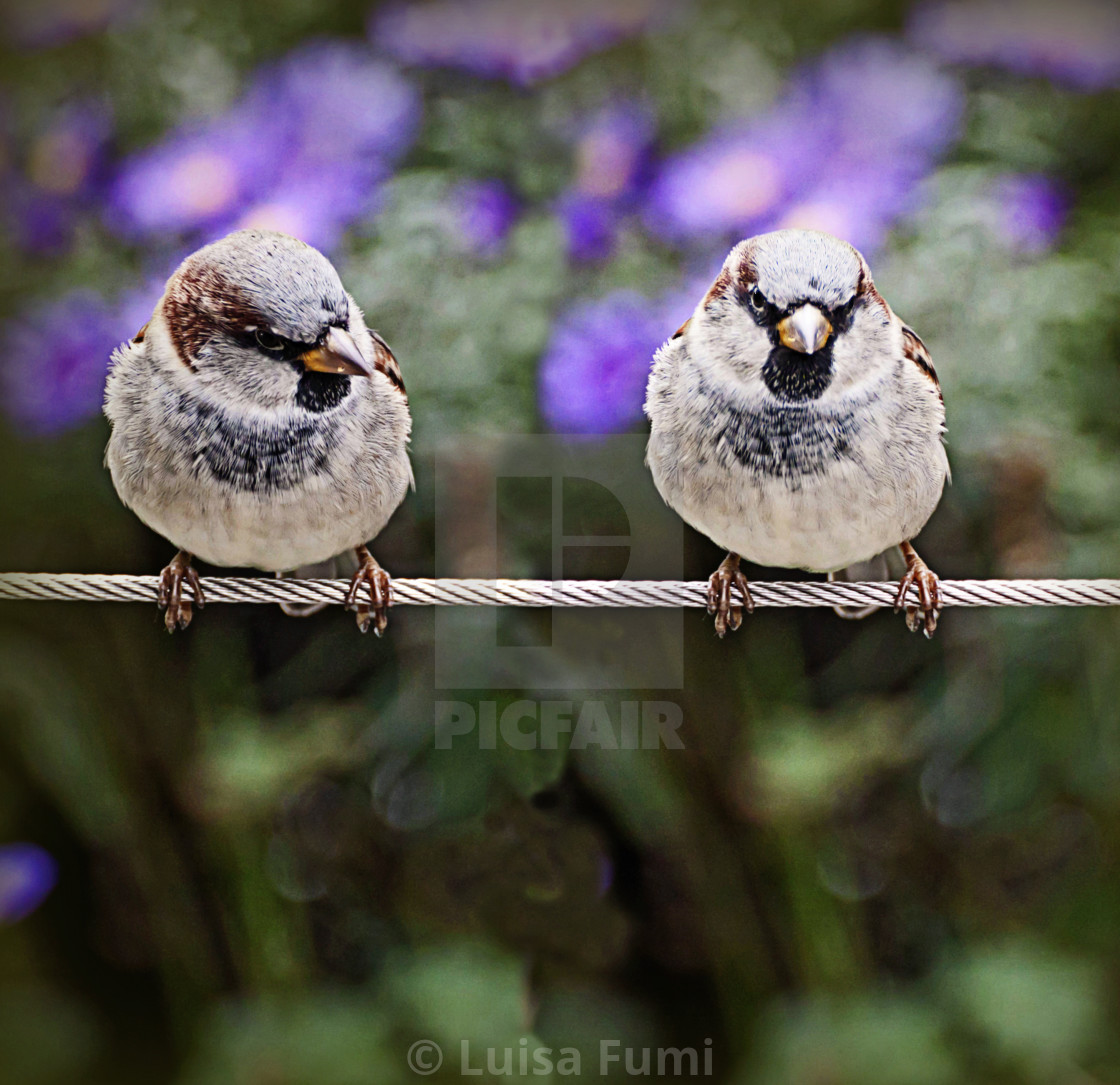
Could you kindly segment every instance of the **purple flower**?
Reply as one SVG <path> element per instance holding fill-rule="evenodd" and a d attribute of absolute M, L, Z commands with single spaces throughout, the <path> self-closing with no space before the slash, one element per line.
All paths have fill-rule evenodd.
<path fill-rule="evenodd" d="M 66 108 L 46 123 L 25 152 L 23 174 L 9 178 L 5 211 L 12 237 L 21 248 L 36 252 L 53 252 L 68 247 L 82 212 L 91 207 L 100 196 L 105 176 L 111 124 L 106 113 L 96 108 L 80 106 Z"/>
<path fill-rule="evenodd" d="M 102 31 L 125 20 L 137 12 L 143 5 L 142 0 L 37 0 L 37 2 L 6 5 L 5 11 L 5 30 L 13 43 L 26 48 L 45 48 L 60 45 L 71 40 Z"/>
<path fill-rule="evenodd" d="M 275 230 L 294 236 L 321 250 L 330 251 L 338 244 L 345 226 L 353 220 L 373 213 L 379 205 L 379 188 L 365 169 L 340 168 L 333 172 L 308 169 L 299 176 L 294 169 L 277 187 L 250 204 L 235 221 L 211 232 L 207 239 L 213 240 L 234 228 L 257 228 Z"/>
<path fill-rule="evenodd" d="M 468 250 L 480 256 L 493 257 L 502 251 L 519 212 L 518 203 L 505 184 L 498 180 L 473 180 L 460 183 L 453 188 L 450 196 L 458 234 Z"/>
<path fill-rule="evenodd" d="M 437 0 L 421 5 L 399 3 L 376 12 L 371 25 L 372 38 L 400 60 L 415 65 L 456 68 L 487 77 L 503 78 L 515 84 L 527 86 L 565 71 L 586 56 L 639 33 L 669 9 L 665 0 L 486 0 Z"/>
<path fill-rule="evenodd" d="M 615 105 L 598 115 L 578 133 L 575 143 L 576 176 L 572 185 L 559 200 L 557 210 L 565 229 L 569 254 L 575 261 L 602 260 L 613 253 L 619 227 L 647 178 L 654 131 L 653 119 L 647 110 L 634 104 Z"/>
<path fill-rule="evenodd" d="M 893 221 L 916 206 L 920 192 L 918 185 L 922 175 L 909 163 L 884 164 L 871 171 L 853 169 L 843 172 L 838 171 L 824 182 L 809 188 L 790 201 L 773 223 L 775 227 L 819 230 L 846 239 L 869 256 L 881 246 Z"/>
<path fill-rule="evenodd" d="M 54 254 L 65 250 L 72 241 L 77 220 L 75 209 L 71 203 L 42 192 L 22 178 L 10 178 L 4 188 L 4 216 L 9 234 L 14 244 L 23 251 L 44 254 Z"/>
<path fill-rule="evenodd" d="M 628 291 L 619 291 L 596 300 L 579 302 L 558 319 L 541 363 L 539 378 L 541 412 L 548 425 L 557 432 L 592 434 L 622 431 L 641 419 L 646 380 L 654 350 L 676 329 L 665 303 Z"/>
<path fill-rule="evenodd" d="M 909 24 L 910 38 L 944 60 L 976 65 L 995 65 L 1027 76 L 1041 76 L 1080 90 L 1091 91 L 1120 85 L 1120 11 L 1111 0 L 1067 0 L 1059 5 L 1049 0 L 961 0 L 924 5 L 916 10 Z"/>
<path fill-rule="evenodd" d="M 935 157 L 943 152 L 957 136 L 963 110 L 963 95 L 958 82 L 924 57 L 888 38 L 856 37 L 831 50 L 803 74 L 813 99 L 821 106 L 832 105 L 833 121 L 825 126 L 830 138 L 840 137 L 842 156 L 855 165 L 863 154 L 889 158 L 898 153 Z"/>
<path fill-rule="evenodd" d="M 114 305 L 90 290 L 78 290 L 64 296 L 60 300 L 41 306 L 3 326 L 0 360 L 0 392 L 5 412 L 19 429 L 31 435 L 49 437 L 95 416 L 100 410 L 105 379 L 112 350 L 140 329 L 151 313 L 157 293 L 131 295 Z"/>
<path fill-rule="evenodd" d="M 886 39 L 862 38 L 846 42 L 794 73 L 786 92 L 768 113 L 749 125 L 723 129 L 666 161 L 651 188 L 644 216 L 650 230 L 670 240 L 717 237 L 727 241 L 782 225 L 816 225 L 838 232 L 860 248 L 874 248 L 893 220 L 912 206 L 918 184 L 957 136 L 964 101 L 958 84 L 926 59 Z"/>
<path fill-rule="evenodd" d="M 131 157 L 123 164 L 110 195 L 109 221 L 127 237 L 138 238 L 149 234 L 184 233 L 229 223 L 238 210 L 261 193 L 276 172 L 288 149 L 278 111 L 264 108 L 266 103 L 253 97 L 236 105 L 225 117 L 175 134 L 155 147 Z"/>
<path fill-rule="evenodd" d="M 666 161 L 653 184 L 644 217 L 650 231 L 675 242 L 691 237 L 727 236 L 750 233 L 753 226 L 771 217 L 799 180 L 795 172 L 804 166 L 803 151 L 782 148 L 769 134 L 757 129 L 748 132 L 724 129 Z M 808 144 L 812 139 L 812 131 L 803 133 Z"/>
<path fill-rule="evenodd" d="M 20 920 L 35 910 L 52 890 L 57 880 L 57 864 L 50 854 L 36 845 L 27 843 L 17 843 L 0 846 L 0 923 L 10 923 Z"/>
<path fill-rule="evenodd" d="M 325 40 L 308 43 L 261 72 L 254 84 L 254 93 L 263 96 L 265 105 L 274 109 L 283 102 L 286 128 L 296 157 L 302 162 L 328 167 L 353 162 L 356 158 L 370 163 L 381 173 L 410 147 L 421 114 L 416 90 L 392 66 L 374 58 L 367 46 L 355 43 Z"/>
<path fill-rule="evenodd" d="M 998 232 L 1011 248 L 1031 256 L 1048 250 L 1054 244 L 1066 221 L 1070 204 L 1069 194 L 1065 188 L 1052 178 L 1039 174 L 1022 175 L 1010 174 L 1002 177 L 994 185 L 991 194 L 993 205 L 996 211 Z"/>
<path fill-rule="evenodd" d="M 557 204 L 557 211 L 564 227 L 569 255 L 572 259 L 580 262 L 605 259 L 612 255 L 615 247 L 617 229 L 620 217 L 613 203 L 572 189 L 563 195 Z"/>
<path fill-rule="evenodd" d="M 608 201 L 618 201 L 632 195 L 645 178 L 655 131 L 654 119 L 646 108 L 633 103 L 613 105 L 599 114 L 583 127 L 575 143 L 576 175 L 573 188 L 586 196 Z"/>
<path fill-rule="evenodd" d="M 26 172 L 29 181 L 43 192 L 62 197 L 75 197 L 93 188 L 103 174 L 111 128 L 110 118 L 103 109 L 87 106 L 72 106 L 63 110 L 45 125 L 28 150 Z"/>
<path fill-rule="evenodd" d="M 224 115 L 173 137 L 126 162 L 113 189 L 111 219 L 128 236 L 169 233 L 218 235 L 238 225 L 267 225 L 286 230 L 319 247 L 333 247 L 345 226 L 376 207 L 378 186 L 413 139 L 419 119 L 418 94 L 392 67 L 373 58 L 365 46 L 323 40 L 311 43 L 259 71 L 242 98 Z"/>

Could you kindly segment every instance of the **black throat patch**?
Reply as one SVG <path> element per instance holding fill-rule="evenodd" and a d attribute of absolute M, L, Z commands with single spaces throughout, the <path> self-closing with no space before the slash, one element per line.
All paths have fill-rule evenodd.
<path fill-rule="evenodd" d="M 831 338 L 819 351 L 810 355 L 790 349 L 780 344 L 773 347 L 761 371 L 762 378 L 768 389 L 776 398 L 789 402 L 802 402 L 819 398 L 831 383 L 833 372 L 833 345 Z"/>
<path fill-rule="evenodd" d="M 298 406 L 314 413 L 322 413 L 340 405 L 350 393 L 350 377 L 346 375 L 307 370 L 301 374 L 297 387 L 295 399 Z"/>

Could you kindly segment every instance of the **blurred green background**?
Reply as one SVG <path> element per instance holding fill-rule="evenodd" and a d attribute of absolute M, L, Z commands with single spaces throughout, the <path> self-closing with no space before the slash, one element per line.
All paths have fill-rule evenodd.
<path fill-rule="evenodd" d="M 482 1080 L 543 1080 L 537 1049 L 580 1051 L 582 1076 L 599 1078 L 601 1041 L 642 1052 L 688 1047 L 717 1081 L 744 1083 L 1106 1082 L 1120 1080 L 1120 614 L 1114 609 L 948 610 L 932 643 L 886 612 L 854 625 L 817 610 L 763 610 L 722 643 L 701 611 L 686 611 L 680 645 L 650 644 L 652 656 L 683 652 L 684 688 L 600 691 L 574 666 L 563 689 L 439 689 L 430 609 L 399 608 L 383 641 L 360 637 L 338 609 L 296 622 L 267 607 L 211 606 L 184 635 L 166 636 L 155 606 L 0 603 L 0 1082 L 286 1085 L 418 1081 L 406 1055 L 421 1038 L 441 1045 L 445 1063 L 429 1080 L 458 1081 L 463 1041 Z M 138 330 L 177 260 L 203 241 L 247 222 L 285 227 L 322 247 L 401 361 L 412 404 L 417 485 L 373 550 L 396 576 L 470 575 L 480 526 L 471 498 L 493 442 L 525 434 L 642 433 L 641 394 L 651 350 L 686 318 L 733 240 L 779 224 L 824 225 L 863 248 L 883 294 L 930 346 L 946 395 L 953 480 L 918 549 L 943 577 L 1117 575 L 1120 557 L 1120 14 L 1109 4 L 907 4 L 891 0 L 518 3 L 496 0 L 372 7 L 346 0 L 15 1 L 3 14 L 3 310 L 0 570 L 156 573 L 173 551 L 118 503 L 101 460 L 108 427 L 97 411 L 109 350 Z M 685 749 L 484 750 L 471 739 L 436 749 L 435 703 L 548 699 L 676 702 Z M 518 486 L 498 493 L 500 575 L 553 576 L 548 494 Z M 579 534 L 625 534 L 614 505 L 572 493 Z M 549 644 L 549 614 L 503 611 L 502 643 Z M 565 562 L 564 576 L 619 576 L 618 554 L 593 550 Z M 686 529 L 684 575 L 707 578 L 721 554 Z M 435 511 L 436 464 L 451 459 L 464 499 Z M 510 1054 L 510 1074 L 486 1072 L 486 1048 Z M 462 543 L 437 567 L 436 536 Z"/>

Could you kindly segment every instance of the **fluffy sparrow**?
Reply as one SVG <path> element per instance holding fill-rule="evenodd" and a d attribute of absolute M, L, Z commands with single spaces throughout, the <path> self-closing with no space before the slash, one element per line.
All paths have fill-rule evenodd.
<path fill-rule="evenodd" d="M 945 411 L 939 384 L 927 351 L 918 336 L 896 316 L 875 287 L 865 259 L 851 245 L 824 233 L 787 229 L 744 240 L 732 250 L 716 280 L 691 317 L 655 354 L 644 406 L 652 427 L 646 458 L 661 496 L 683 519 L 729 552 L 710 581 L 708 603 L 720 636 L 742 624 L 742 607 L 754 608 L 747 583 L 738 565 L 741 557 L 758 564 L 826 572 L 831 580 L 887 579 L 887 555 L 900 549 L 906 565 L 895 601 L 899 610 L 912 583 L 917 585 L 921 606 L 907 608 L 908 626 L 933 634 L 941 605 L 938 581 L 910 544 L 936 508 L 950 471 L 943 442 Z M 875 608 L 836 608 L 844 617 L 862 617 Z M 742 606 L 732 601 L 732 587 L 740 593 Z"/>
<path fill-rule="evenodd" d="M 324 255 L 283 233 L 238 231 L 188 257 L 172 275 L 148 325 L 114 353 L 103 406 L 113 429 L 105 457 L 118 495 L 145 523 L 180 549 L 161 574 L 160 599 L 169 632 L 189 625 L 193 606 L 182 585 L 189 584 L 197 607 L 205 601 L 191 555 L 217 566 L 249 566 L 279 574 L 322 563 L 347 551 L 358 558 L 346 602 L 364 633 L 372 621 L 378 635 L 386 628 L 390 581 L 364 545 L 381 531 L 413 482 L 407 447 L 411 421 L 399 365 L 384 341 L 366 326 L 361 312 Z"/>

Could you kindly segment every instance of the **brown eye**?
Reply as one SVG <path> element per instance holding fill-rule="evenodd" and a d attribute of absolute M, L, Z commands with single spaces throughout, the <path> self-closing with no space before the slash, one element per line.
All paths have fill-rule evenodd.
<path fill-rule="evenodd" d="M 271 354 L 281 354 L 285 349 L 285 341 L 280 337 L 269 331 L 262 329 L 257 329 L 254 334 L 256 342 L 262 351 Z"/>
<path fill-rule="evenodd" d="M 767 308 L 767 302 L 765 297 L 758 287 L 754 287 L 750 291 L 748 295 L 749 304 L 756 314 L 761 315 L 765 313 Z"/>

